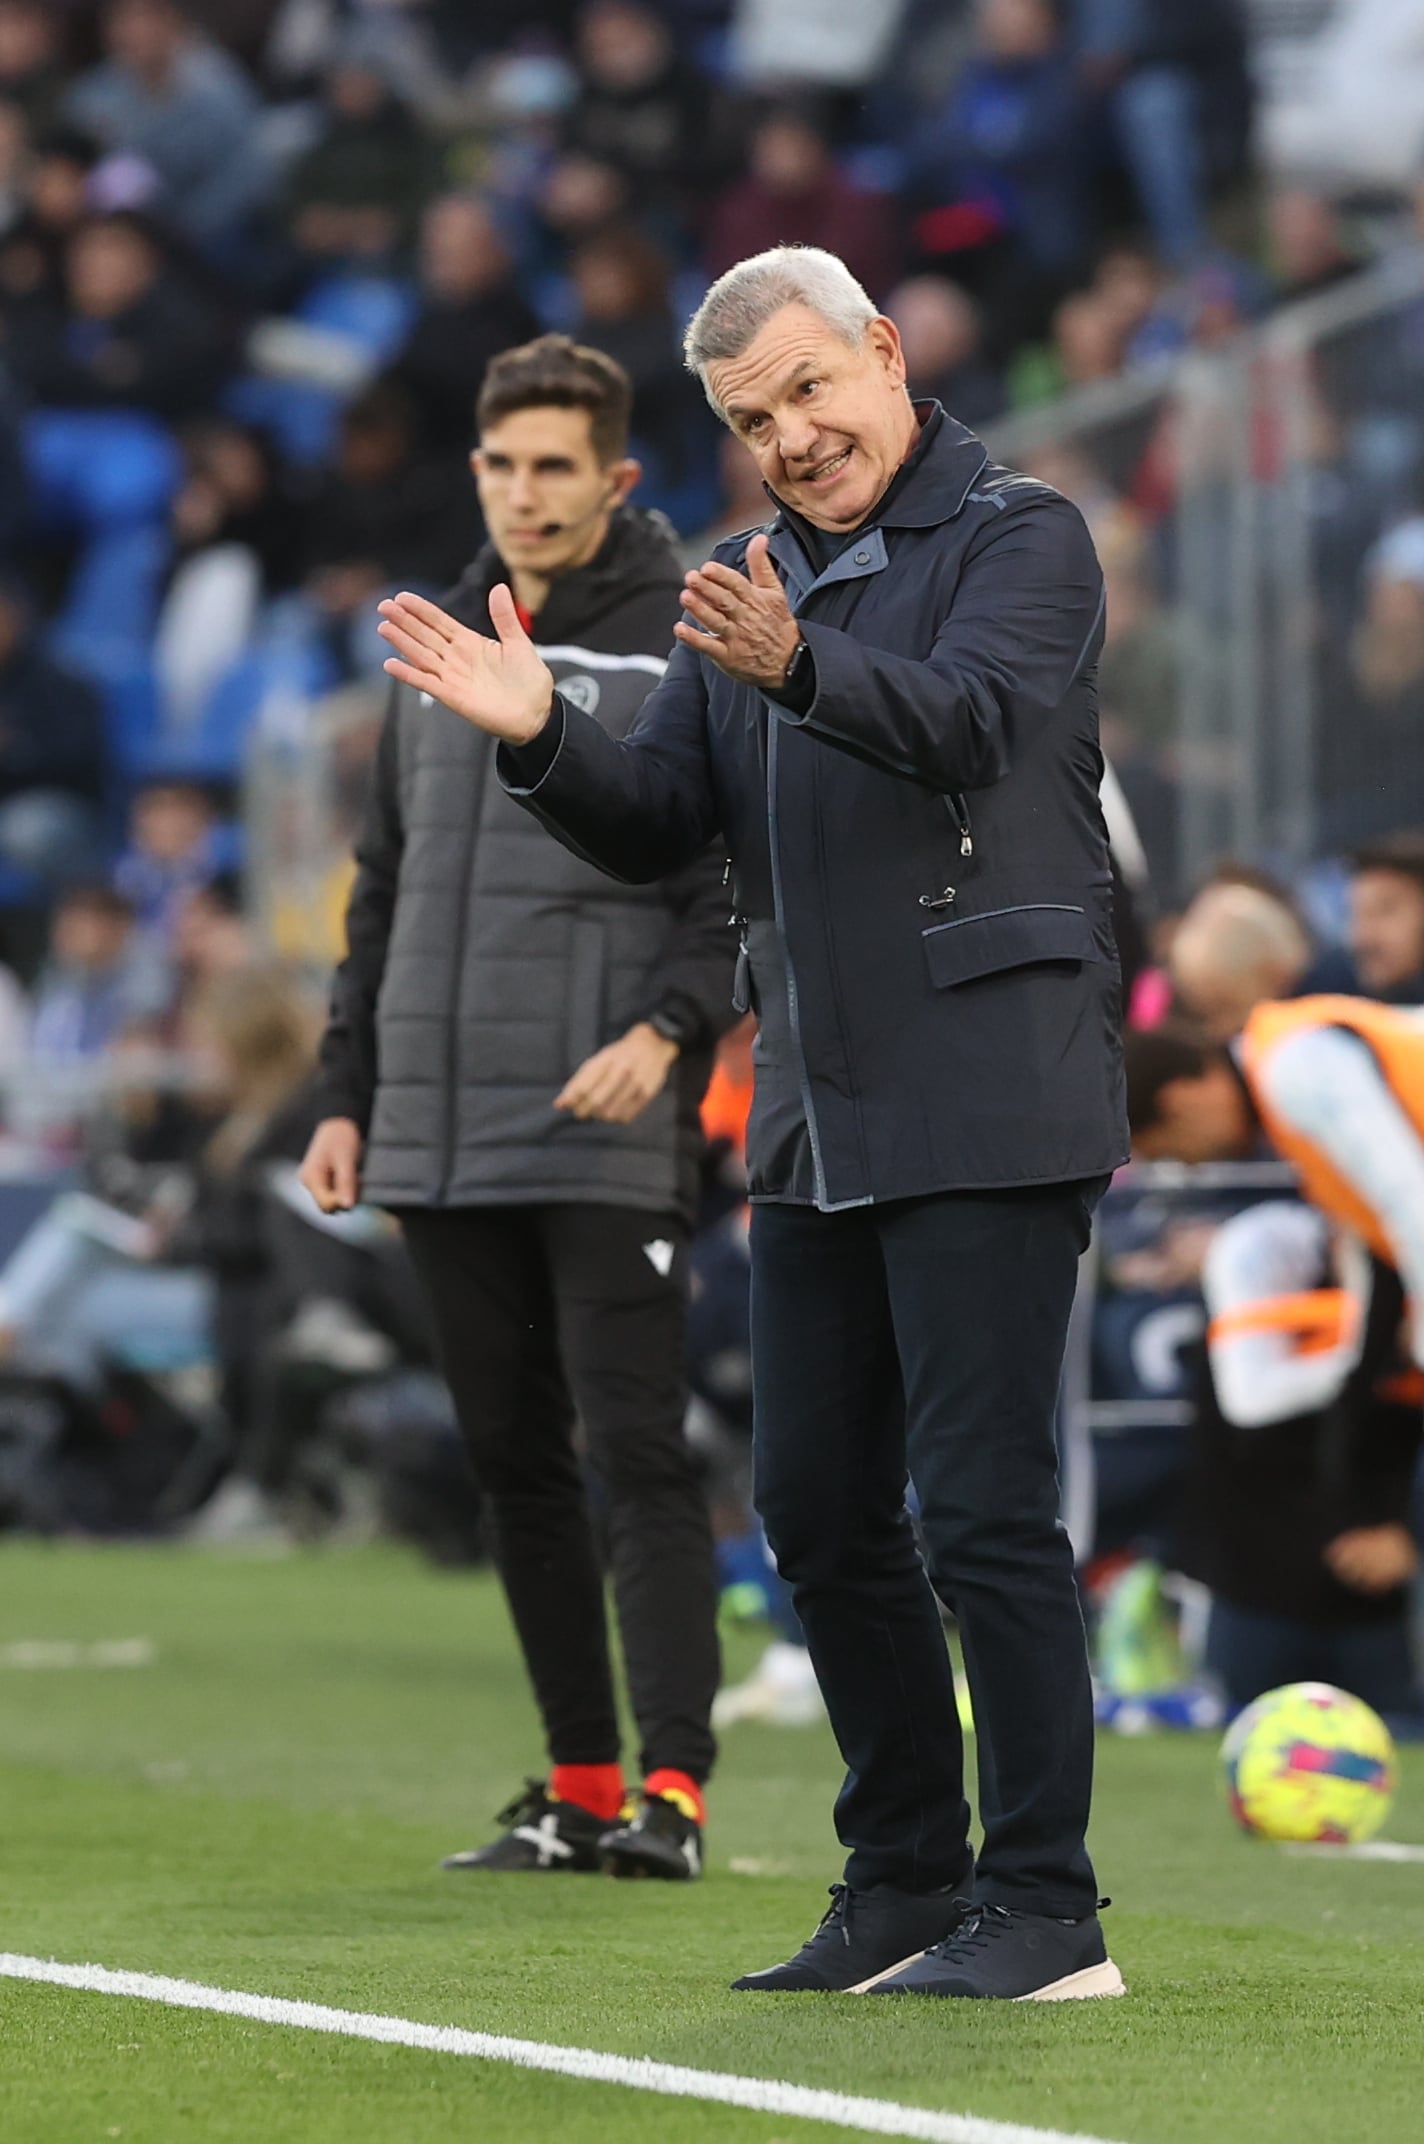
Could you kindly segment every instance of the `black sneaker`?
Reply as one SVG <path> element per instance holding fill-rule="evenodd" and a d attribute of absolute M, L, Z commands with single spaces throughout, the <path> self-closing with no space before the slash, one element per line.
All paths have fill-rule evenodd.
<path fill-rule="evenodd" d="M 574 1803 L 551 1798 L 544 1781 L 528 1779 L 524 1790 L 495 1819 L 507 1828 L 500 1838 L 483 1847 L 446 1856 L 441 1865 L 445 1870 L 598 1872 L 600 1865 L 598 1846 L 606 1821 Z"/>
<path fill-rule="evenodd" d="M 733 1990 L 847 1992 L 951 1936 L 971 1909 L 967 1898 L 955 1895 L 955 1886 L 929 1894 L 909 1894 L 882 1885 L 858 1891 L 841 1882 L 830 1887 L 831 1905 L 813 1934 L 790 1960 L 762 1971 L 746 1974 L 731 1984 Z"/>
<path fill-rule="evenodd" d="M 608 1873 L 623 1878 L 646 1877 L 685 1882 L 702 1876 L 702 1827 L 667 1797 L 645 1793 L 638 1798 L 633 1812 L 612 1829 L 605 1828 L 598 1843 L 601 1867 Z"/>
<path fill-rule="evenodd" d="M 882 1995 L 909 1994 L 964 1998 L 1053 2001 L 1125 1994 L 1121 1973 L 1108 1957 L 1096 1913 L 1079 1920 L 1050 1918 L 988 1905 L 974 1906 L 958 1930 L 920 1956 L 860 1983 L 852 1992 Z"/>

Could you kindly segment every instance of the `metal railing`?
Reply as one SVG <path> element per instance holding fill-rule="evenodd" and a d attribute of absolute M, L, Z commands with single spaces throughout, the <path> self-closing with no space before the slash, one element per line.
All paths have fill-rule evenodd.
<path fill-rule="evenodd" d="M 1105 741 L 1139 822 L 1156 879 L 1168 894 L 1186 889 L 1225 853 L 1289 871 L 1395 826 L 1424 822 L 1424 250 L 1410 249 L 1316 298 L 1283 310 L 1219 350 L 1192 353 L 1171 366 L 1099 386 L 993 427 L 989 443 L 999 458 L 1049 479 L 1080 503 L 1098 542 L 1108 583 L 1109 621 L 1101 678 Z"/>

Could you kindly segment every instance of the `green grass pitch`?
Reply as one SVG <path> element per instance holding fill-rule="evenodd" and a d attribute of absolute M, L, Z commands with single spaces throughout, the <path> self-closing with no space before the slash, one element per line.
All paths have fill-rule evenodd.
<path fill-rule="evenodd" d="M 1137 2144 L 1413 2144 L 1424 2136 L 1424 1866 L 1293 1858 L 1237 1835 L 1217 1792 L 1213 1737 L 1103 1744 L 1094 1842 L 1128 2000 L 1041 2007 L 731 1996 L 730 1977 L 783 1955 L 813 1924 L 838 1865 L 828 1814 L 838 1767 L 825 1733 L 743 1727 L 730 1733 L 712 1796 L 709 1879 L 686 1889 L 579 1877 L 461 1878 L 438 1872 L 439 1855 L 489 1835 L 489 1818 L 538 1758 L 534 1722 L 498 1596 L 487 1575 L 436 1574 L 395 1550 L 330 1551 L 268 1562 L 173 1551 L 16 1545 L 0 1547 L 0 1664 L 16 1640 L 151 1639 L 151 1666 L 0 1667 L 0 1948 L 813 2086 Z M 437 2139 L 574 2144 L 813 2144 L 856 2132 L 443 2055 L 367 2044 L 84 1992 L 0 1980 L 0 2136 L 9 2144 L 420 2144 Z M 1408 1751 L 1389 1837 L 1424 1843 L 1424 1752 Z M 744 1672 L 759 1641 L 738 1636 L 728 1665 Z"/>

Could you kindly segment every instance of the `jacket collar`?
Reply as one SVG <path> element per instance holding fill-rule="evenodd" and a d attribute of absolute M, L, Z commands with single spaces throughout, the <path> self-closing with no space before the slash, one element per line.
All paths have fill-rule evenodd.
<path fill-rule="evenodd" d="M 891 485 L 881 504 L 870 513 L 857 536 L 864 536 L 882 528 L 922 528 L 936 526 L 954 518 L 962 509 L 989 460 L 988 452 L 976 435 L 946 413 L 939 402 L 931 399 L 914 404 L 925 444 L 912 463 Z M 800 517 L 768 491 L 778 511 L 772 530 L 796 532 Z"/>

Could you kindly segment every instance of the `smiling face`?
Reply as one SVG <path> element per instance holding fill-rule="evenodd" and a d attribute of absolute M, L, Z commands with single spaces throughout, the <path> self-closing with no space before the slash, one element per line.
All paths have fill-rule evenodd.
<path fill-rule="evenodd" d="M 707 382 L 731 429 L 753 455 L 763 479 L 780 500 L 817 527 L 833 532 L 853 529 L 867 519 L 916 440 L 916 419 L 905 389 L 905 366 L 897 330 L 884 316 L 871 321 L 858 347 L 846 342 L 811 308 L 796 302 L 775 313 L 741 355 L 708 363 Z"/>

